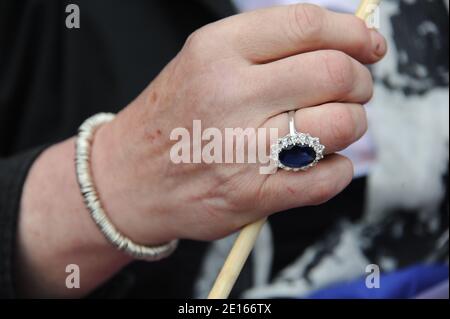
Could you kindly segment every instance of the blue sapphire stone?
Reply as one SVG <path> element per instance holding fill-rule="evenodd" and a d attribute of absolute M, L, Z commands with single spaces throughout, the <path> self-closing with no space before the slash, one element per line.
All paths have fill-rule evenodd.
<path fill-rule="evenodd" d="M 306 146 L 293 145 L 285 148 L 279 154 L 279 159 L 280 163 L 287 167 L 295 169 L 298 168 L 302 168 L 309 165 L 314 162 L 316 157 L 316 153 L 312 147 Z"/>

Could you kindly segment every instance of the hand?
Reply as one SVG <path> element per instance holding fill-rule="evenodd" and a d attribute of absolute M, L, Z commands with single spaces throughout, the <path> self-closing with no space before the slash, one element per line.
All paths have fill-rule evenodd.
<path fill-rule="evenodd" d="M 171 130 L 178 127 L 192 128 L 192 120 L 202 120 L 202 127 L 237 128 L 277 127 L 282 137 L 288 130 L 287 110 L 296 110 L 296 125 L 298 130 L 320 137 L 328 154 L 344 149 L 362 136 L 368 127 L 363 105 L 372 97 L 372 78 L 364 64 L 378 62 L 386 52 L 386 43 L 377 31 L 368 29 L 362 21 L 351 15 L 330 12 L 315 6 L 301 4 L 267 9 L 239 15 L 205 26 L 192 34 L 181 51 L 139 97 L 120 113 L 115 121 L 99 129 L 93 148 L 93 171 L 102 201 L 113 222 L 121 231 L 139 243 L 161 243 L 176 238 L 210 240 L 222 237 L 261 217 L 290 208 L 323 203 L 342 191 L 352 179 L 352 163 L 340 155 L 328 155 L 316 168 L 300 173 L 282 172 L 272 175 L 261 175 L 255 165 L 231 164 L 173 164 L 168 156 L 175 141 L 169 139 Z"/>
<path fill-rule="evenodd" d="M 386 51 L 385 41 L 376 31 L 368 30 L 363 22 L 350 15 L 332 13 L 311 5 L 295 5 L 262 10 L 235 16 L 204 27 L 191 35 L 181 51 L 139 97 L 123 110 L 114 121 L 100 128 L 94 139 L 91 162 L 94 180 L 107 215 L 121 232 L 140 244 L 160 244 L 176 238 L 207 240 L 220 238 L 259 218 L 288 208 L 320 204 L 340 192 L 352 179 L 352 164 L 342 156 L 330 154 L 346 147 L 355 141 L 365 132 L 367 125 L 363 106 L 372 96 L 372 82 L 369 72 L 362 64 L 373 63 L 381 59 Z M 104 237 L 91 219 L 81 197 L 74 169 L 74 138 L 47 148 L 35 161 L 26 179 L 21 200 L 15 253 L 17 288 L 21 296 L 48 297 L 75 297 L 86 295 L 132 260 L 129 256 L 115 249 Z M 306 172 L 294 173 L 281 171 L 273 175 L 259 175 L 260 164 L 174 164 L 170 159 L 170 150 L 174 143 L 169 137 L 173 128 L 191 128 L 194 120 L 202 120 L 202 128 L 278 128 L 280 137 L 288 132 L 288 119 L 285 111 L 296 110 L 296 129 L 319 137 L 329 155 L 315 168 Z M 81 268 L 83 284 L 80 289 L 67 289 L 65 267 L 69 264 L 77 264 Z"/>

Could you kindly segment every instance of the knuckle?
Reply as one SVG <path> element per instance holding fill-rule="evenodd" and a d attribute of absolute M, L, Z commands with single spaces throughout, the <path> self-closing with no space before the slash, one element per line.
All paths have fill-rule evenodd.
<path fill-rule="evenodd" d="M 374 94 L 374 85 L 372 75 L 370 71 L 365 67 L 363 67 L 363 72 L 364 72 L 367 83 L 367 89 L 365 93 L 365 95 L 363 99 L 363 103 L 366 103 L 371 100 Z"/>
<path fill-rule="evenodd" d="M 333 120 L 331 126 L 331 134 L 333 139 L 338 142 L 339 145 L 346 146 L 354 142 L 357 137 L 358 132 L 357 131 L 359 124 L 352 108 L 345 106 L 344 107 L 336 108 L 333 115 Z"/>
<path fill-rule="evenodd" d="M 191 33 L 185 42 L 183 49 L 183 52 L 188 54 L 191 57 L 195 57 L 201 55 L 205 48 L 204 48 L 207 38 L 207 32 L 205 27 L 203 27 Z"/>
<path fill-rule="evenodd" d="M 317 182 L 313 190 L 309 200 L 312 206 L 313 205 L 319 205 L 324 203 L 331 199 L 335 194 L 335 187 L 332 182 L 326 180 L 322 180 Z"/>
<path fill-rule="evenodd" d="M 296 36 L 303 40 L 318 40 L 323 29 L 323 25 L 325 20 L 325 11 L 320 7 L 316 5 L 308 4 L 297 4 L 289 7 L 291 17 L 289 19 L 292 30 Z"/>
<path fill-rule="evenodd" d="M 323 63 L 326 69 L 327 74 L 326 75 L 331 88 L 337 91 L 337 93 L 344 94 L 351 92 L 354 86 L 356 76 L 354 66 L 352 61 L 350 57 L 344 53 L 339 51 L 327 51 L 322 54 L 320 63 Z"/>
<path fill-rule="evenodd" d="M 340 192 L 348 186 L 351 182 L 354 176 L 354 166 L 352 161 L 348 158 L 344 156 L 341 156 L 341 163 L 342 167 L 340 171 L 345 172 L 340 182 L 336 184 L 336 186 L 334 192 L 338 193 Z"/>
<path fill-rule="evenodd" d="M 350 159 L 345 157 L 341 156 L 339 168 L 341 177 L 337 179 L 335 178 L 330 178 L 329 174 L 324 175 L 317 179 L 308 199 L 310 205 L 320 205 L 328 201 L 335 196 L 345 188 L 351 181 L 353 177 L 353 164 Z"/>
<path fill-rule="evenodd" d="M 360 105 L 359 108 L 360 115 L 358 118 L 359 124 L 358 122 L 358 127 L 361 128 L 358 133 L 357 139 L 363 136 L 368 130 L 368 123 L 367 114 L 363 105 Z"/>

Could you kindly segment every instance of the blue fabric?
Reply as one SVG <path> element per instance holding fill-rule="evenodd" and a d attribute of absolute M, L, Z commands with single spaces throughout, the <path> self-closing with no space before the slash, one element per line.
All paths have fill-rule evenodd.
<path fill-rule="evenodd" d="M 370 289 L 366 287 L 365 277 L 360 279 L 335 285 L 329 287 L 312 293 L 308 298 L 313 299 L 400 299 L 413 298 L 427 289 L 436 285 L 449 277 L 449 270 L 447 265 L 417 265 L 408 268 L 393 272 L 380 275 L 380 287 Z"/>
<path fill-rule="evenodd" d="M 447 278 L 444 282 L 442 282 L 436 286 L 431 287 L 433 288 L 427 289 L 426 291 L 419 293 L 421 294 L 415 298 L 418 299 L 449 299 L 449 282 Z"/>

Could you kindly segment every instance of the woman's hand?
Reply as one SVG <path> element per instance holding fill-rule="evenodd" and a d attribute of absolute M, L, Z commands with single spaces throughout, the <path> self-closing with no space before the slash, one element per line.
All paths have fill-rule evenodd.
<path fill-rule="evenodd" d="M 351 15 L 333 13 L 312 5 L 293 5 L 262 10 L 234 16 L 206 26 L 192 34 L 181 51 L 139 97 L 123 110 L 115 120 L 101 127 L 94 138 L 91 162 L 94 180 L 107 215 L 118 229 L 137 243 L 150 245 L 163 243 L 176 238 L 208 240 L 222 237 L 259 218 L 288 208 L 319 204 L 339 193 L 352 180 L 352 165 L 348 159 L 337 155 L 329 155 L 315 168 L 302 173 L 279 172 L 273 175 L 261 175 L 257 164 L 174 164 L 170 158 L 170 149 L 176 142 L 169 138 L 174 128 L 192 129 L 193 120 L 201 120 L 202 128 L 278 128 L 280 137 L 288 133 L 288 118 L 285 111 L 296 110 L 296 129 L 319 137 L 328 154 L 341 150 L 363 136 L 367 126 L 363 104 L 372 97 L 372 82 L 370 73 L 362 64 L 377 62 L 386 52 L 385 40 L 375 31 L 367 29 L 364 23 Z M 36 161 L 27 178 L 22 196 L 16 256 L 19 291 L 22 296 L 57 297 L 83 296 L 105 281 L 132 259 L 111 246 L 97 228 L 84 205 L 76 179 L 74 163 L 74 138 L 47 149 Z M 80 289 L 67 289 L 65 268 L 71 263 L 79 266 L 82 280 Z"/>
<path fill-rule="evenodd" d="M 171 130 L 181 127 L 192 131 L 193 120 L 200 120 L 203 128 L 215 127 L 224 132 L 224 128 L 278 128 L 280 136 L 286 135 L 288 128 L 287 110 L 296 110 L 296 129 L 319 137 L 328 154 L 341 150 L 356 141 L 365 133 L 367 126 L 363 105 L 372 97 L 372 82 L 370 73 L 362 64 L 376 62 L 386 53 L 385 41 L 377 31 L 369 30 L 361 20 L 351 15 L 333 13 L 312 5 L 295 5 L 262 10 L 235 16 L 206 26 L 192 34 L 181 51 L 139 97 L 120 114 L 115 121 L 100 130 L 94 143 L 93 172 L 104 206 L 119 229 L 139 243 L 163 243 L 175 238 L 210 240 L 222 237 L 257 219 L 275 212 L 290 208 L 323 203 L 344 189 L 351 180 L 353 171 L 351 162 L 342 156 L 330 155 L 315 168 L 301 173 L 282 172 L 272 175 L 259 175 L 258 165 L 242 164 L 176 164 L 171 161 L 170 150 L 176 141 L 170 141 Z"/>

